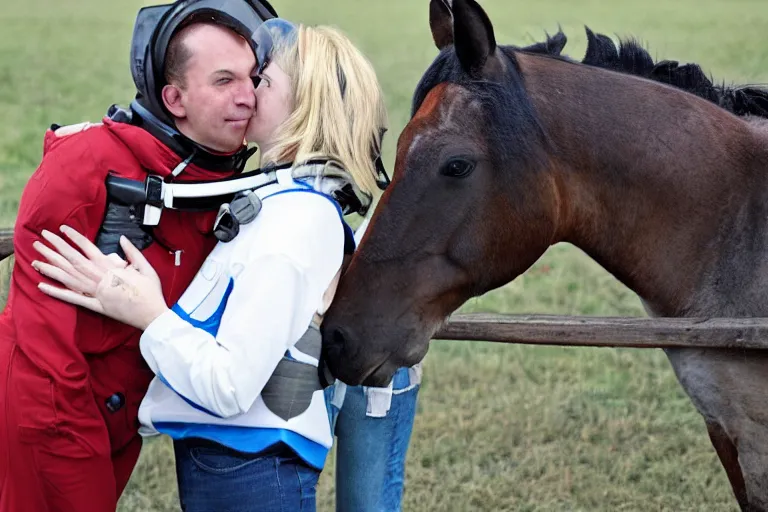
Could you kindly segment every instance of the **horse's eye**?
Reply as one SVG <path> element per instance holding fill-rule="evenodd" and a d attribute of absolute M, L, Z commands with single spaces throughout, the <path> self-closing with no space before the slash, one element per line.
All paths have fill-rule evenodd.
<path fill-rule="evenodd" d="M 461 158 L 455 158 L 448 161 L 442 168 L 440 172 L 446 176 L 458 178 L 462 178 L 467 176 L 475 169 L 475 163 L 471 161 Z"/>

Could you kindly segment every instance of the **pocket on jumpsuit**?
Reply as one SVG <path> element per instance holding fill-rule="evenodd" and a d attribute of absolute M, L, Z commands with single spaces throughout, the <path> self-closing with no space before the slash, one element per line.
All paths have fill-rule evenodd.
<path fill-rule="evenodd" d="M 16 348 L 10 358 L 9 395 L 16 415 L 19 438 L 23 443 L 36 444 L 50 440 L 57 435 L 57 413 L 55 405 L 55 387 L 52 380 L 29 361 L 27 357 Z"/>
<path fill-rule="evenodd" d="M 153 376 L 152 372 L 144 365 L 137 347 L 122 346 L 107 354 L 89 359 L 92 392 L 108 433 L 110 445 L 113 452 L 120 450 L 133 440 L 139 431 L 138 412 L 145 391 Z"/>
<path fill-rule="evenodd" d="M 81 378 L 73 376 L 73 383 L 83 382 L 81 387 L 74 385 L 70 388 L 62 388 L 17 348 L 11 362 L 11 374 L 9 378 L 9 392 L 16 421 L 19 441 L 31 445 L 36 456 L 46 455 L 62 458 L 82 459 L 97 456 L 109 456 L 109 447 L 102 437 L 104 432 L 104 423 L 100 415 L 87 416 L 84 412 L 94 399 L 84 371 Z"/>

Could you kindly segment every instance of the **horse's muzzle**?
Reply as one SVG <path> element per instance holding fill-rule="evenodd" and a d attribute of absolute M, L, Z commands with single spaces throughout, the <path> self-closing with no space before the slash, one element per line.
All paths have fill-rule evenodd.
<path fill-rule="evenodd" d="M 322 356 L 324 361 L 333 377 L 349 385 L 363 385 L 375 387 L 383 387 L 388 385 L 398 366 L 391 363 L 388 357 L 374 359 L 368 351 L 362 350 L 349 351 L 349 334 L 342 327 L 326 327 L 324 323 L 321 329 L 323 336 L 323 343 Z"/>

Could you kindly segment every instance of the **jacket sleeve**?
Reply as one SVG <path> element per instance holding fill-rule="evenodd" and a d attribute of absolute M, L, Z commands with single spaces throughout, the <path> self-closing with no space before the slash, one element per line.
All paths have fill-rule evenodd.
<path fill-rule="evenodd" d="M 33 247 L 34 241 L 44 241 L 39 234 L 45 229 L 58 234 L 60 224 L 66 223 L 94 240 L 103 214 L 106 195 L 103 183 L 104 172 L 99 171 L 87 145 L 68 143 L 65 147 L 47 154 L 29 181 L 22 195 L 14 233 L 15 261 L 12 277 L 10 307 L 18 345 L 24 353 L 53 383 L 57 428 L 63 429 L 97 453 L 109 453 L 107 433 L 88 381 L 89 372 L 85 357 L 78 348 L 76 329 L 78 314 L 90 314 L 67 303 L 51 298 L 39 291 L 37 284 L 47 279 L 32 268 L 31 262 L 42 257 Z"/>
<path fill-rule="evenodd" d="M 309 327 L 325 292 L 341 265 L 344 245 L 344 231 L 335 207 L 329 200 L 298 193 L 296 198 L 280 199 L 298 201 L 282 210 L 306 211 L 307 202 L 320 202 L 311 214 L 304 214 L 301 219 L 290 218 L 290 214 L 260 219 L 266 226 L 258 236 L 248 240 L 248 250 L 256 253 L 236 276 L 216 336 L 192 325 L 171 310 L 152 322 L 141 337 L 142 354 L 164 383 L 194 406 L 218 417 L 230 417 L 248 412 L 287 350 L 296 343 Z"/>

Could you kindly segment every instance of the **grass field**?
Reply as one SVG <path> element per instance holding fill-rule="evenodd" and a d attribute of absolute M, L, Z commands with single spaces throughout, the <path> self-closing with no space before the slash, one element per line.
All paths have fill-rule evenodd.
<path fill-rule="evenodd" d="M 444 341 L 434 342 L 425 362 L 425 377 L 408 462 L 404 507 L 406 511 L 692 510 L 736 510 L 727 481 L 706 436 L 703 423 L 677 383 L 663 354 L 657 351 L 512 346 Z M 29 0 L 5 4 L 0 18 L 0 226 L 12 225 L 22 187 L 39 161 L 43 131 L 52 123 L 66 124 L 100 118 L 111 103 L 127 104 L 133 94 L 127 59 L 133 19 L 141 1 Z M 763 0 L 649 1 L 550 0 L 539 2 L 483 0 L 501 42 L 524 45 L 562 26 L 570 40 L 565 52 L 580 59 L 585 47 L 584 25 L 611 35 L 634 35 L 647 43 L 654 57 L 700 62 L 718 81 L 745 83 L 768 82 L 768 56 L 764 36 L 768 31 L 768 8 Z M 396 137 L 407 120 L 412 88 L 435 54 L 427 23 L 427 0 L 273 0 L 282 16 L 298 21 L 333 24 L 346 31 L 373 61 L 385 91 L 392 126 L 385 144 L 386 164 L 392 167 Z M 557 245 L 516 282 L 465 305 L 464 312 L 545 313 L 584 315 L 643 315 L 638 298 L 578 250 L 568 245 Z M 177 510 L 172 450 L 164 439 L 148 443 L 119 508 L 121 512 Z M 319 492 L 320 511 L 333 510 L 333 459 L 322 476 Z M 0 271 L 7 276 L 7 262 Z"/>

